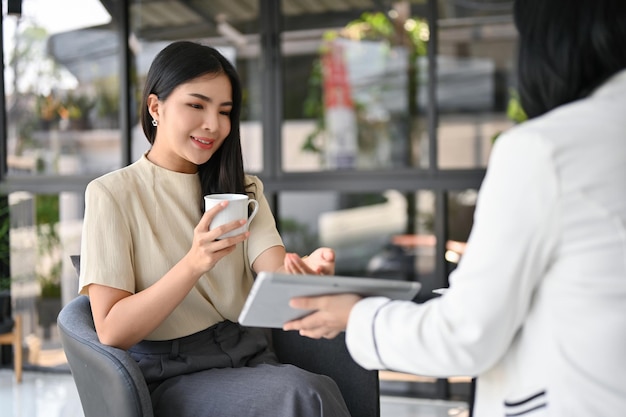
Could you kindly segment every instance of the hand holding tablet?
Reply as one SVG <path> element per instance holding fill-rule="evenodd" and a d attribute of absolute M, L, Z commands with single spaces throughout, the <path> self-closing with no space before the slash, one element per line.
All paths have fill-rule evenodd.
<path fill-rule="evenodd" d="M 421 287 L 420 283 L 416 282 L 373 278 L 311 275 L 298 275 L 262 272 L 257 277 L 239 317 L 239 323 L 245 326 L 281 328 L 286 322 L 303 317 L 314 311 L 291 308 L 288 302 L 293 298 L 303 296 L 312 296 L 347 293 L 353 293 L 362 296 L 382 296 L 394 299 L 411 300 L 416 296 Z"/>

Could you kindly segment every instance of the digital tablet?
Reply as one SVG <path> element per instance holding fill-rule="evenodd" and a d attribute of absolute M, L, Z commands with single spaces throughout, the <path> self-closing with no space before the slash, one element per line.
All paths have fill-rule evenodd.
<path fill-rule="evenodd" d="M 241 312 L 238 319 L 239 323 L 245 326 L 277 328 L 282 328 L 285 322 L 311 314 L 312 310 L 293 309 L 289 305 L 289 300 L 294 297 L 344 293 L 354 293 L 364 296 L 384 296 L 392 299 L 411 300 L 416 296 L 422 285 L 417 282 L 385 279 L 319 275 L 298 275 L 262 272 L 257 277 Z"/>

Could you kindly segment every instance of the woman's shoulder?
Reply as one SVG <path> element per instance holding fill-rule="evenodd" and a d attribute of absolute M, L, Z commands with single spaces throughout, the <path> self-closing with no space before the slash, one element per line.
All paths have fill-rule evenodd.
<path fill-rule="evenodd" d="M 610 136 L 619 136 L 619 143 L 623 145 L 623 117 L 625 106 L 622 102 L 621 106 L 609 99 L 593 95 L 557 107 L 547 113 L 514 126 L 509 129 L 498 138 L 494 146 L 504 148 L 538 146 L 543 146 L 551 148 L 555 154 L 570 154 L 574 152 L 584 154 L 598 147 L 598 139 L 602 137 L 608 151 L 615 146 L 615 141 L 610 141 Z"/>
<path fill-rule="evenodd" d="M 129 165 L 115 170 L 102 175 L 92 180 L 87 186 L 87 190 L 101 189 L 105 189 L 113 193 L 123 192 L 126 190 L 131 190 L 135 188 L 134 185 L 140 184 L 142 182 L 141 178 L 146 168 L 141 159 Z"/>
<path fill-rule="evenodd" d="M 247 188 L 251 187 L 255 187 L 257 191 L 263 191 L 263 183 L 261 179 L 257 176 L 256 175 L 246 174 L 244 179 L 245 187 Z"/>

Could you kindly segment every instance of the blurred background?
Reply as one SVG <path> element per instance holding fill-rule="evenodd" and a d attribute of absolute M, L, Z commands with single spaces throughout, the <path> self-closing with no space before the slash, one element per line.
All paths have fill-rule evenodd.
<path fill-rule="evenodd" d="M 5 0 L 2 4 L 2 55 L 4 61 L 0 159 L 0 299 L 1 311 L 19 312 L 24 318 L 26 368 L 68 371 L 54 324 L 60 308 L 77 295 L 77 279 L 68 256 L 79 253 L 85 186 L 91 179 L 135 161 L 149 147 L 138 123 L 140 93 L 151 59 L 170 41 L 188 39 L 218 47 L 236 66 L 243 82 L 242 143 L 247 172 L 260 176 L 288 250 L 304 254 L 323 244 L 337 250 L 337 274 L 421 281 L 424 287 L 415 301 L 422 302 L 437 295 L 431 290 L 448 286 L 448 276 L 460 260 L 471 226 L 478 191 L 493 142 L 499 133 L 523 119 L 515 92 L 514 58 L 517 38 L 511 15 L 512 0 L 324 0 L 310 2 L 298 0 Z M 425 386 L 391 376 L 390 384 L 434 396 L 449 396 L 451 387 L 433 379 Z M 10 364 L 10 347 L 2 347 L 2 364 Z"/>

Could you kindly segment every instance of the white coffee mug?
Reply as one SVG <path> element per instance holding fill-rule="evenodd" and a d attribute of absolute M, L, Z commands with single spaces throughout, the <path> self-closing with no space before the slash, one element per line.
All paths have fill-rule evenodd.
<path fill-rule="evenodd" d="M 205 206 L 205 212 L 224 201 L 228 201 L 228 205 L 215 215 L 210 224 L 209 230 L 231 222 L 247 218 L 246 224 L 230 232 L 221 235 L 218 239 L 230 237 L 243 233 L 247 230 L 250 223 L 255 216 L 258 210 L 258 201 L 242 194 L 225 193 L 223 194 L 212 194 L 204 196 Z M 250 215 L 248 217 L 248 208 L 251 203 L 254 207 Z"/>

